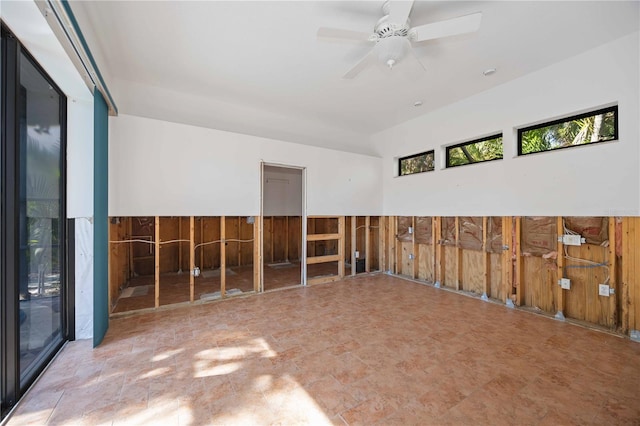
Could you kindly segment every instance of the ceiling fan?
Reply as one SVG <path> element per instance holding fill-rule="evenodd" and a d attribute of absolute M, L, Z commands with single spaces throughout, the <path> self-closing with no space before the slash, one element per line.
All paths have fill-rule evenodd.
<path fill-rule="evenodd" d="M 392 0 L 386 0 L 382 7 L 383 16 L 375 25 L 372 33 L 330 28 L 319 28 L 317 35 L 319 40 L 359 41 L 373 43 L 373 49 L 342 77 L 346 79 L 351 79 L 355 77 L 368 66 L 373 65 L 376 61 L 380 61 L 391 69 L 408 56 L 424 70 L 424 66 L 418 59 L 412 49 L 412 43 L 416 43 L 450 36 L 474 32 L 479 29 L 482 15 L 480 12 L 451 19 L 423 25 L 411 27 L 409 17 L 414 1 Z"/>

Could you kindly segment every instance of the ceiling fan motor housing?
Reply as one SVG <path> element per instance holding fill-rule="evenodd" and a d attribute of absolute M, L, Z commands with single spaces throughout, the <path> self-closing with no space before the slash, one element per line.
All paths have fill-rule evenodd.
<path fill-rule="evenodd" d="M 410 28 L 409 22 L 409 18 L 405 23 L 401 25 L 396 23 L 389 22 L 389 17 L 390 16 L 386 15 L 379 20 L 376 24 L 374 28 L 374 32 L 378 40 L 389 37 L 397 36 L 404 37 L 408 37 Z"/>

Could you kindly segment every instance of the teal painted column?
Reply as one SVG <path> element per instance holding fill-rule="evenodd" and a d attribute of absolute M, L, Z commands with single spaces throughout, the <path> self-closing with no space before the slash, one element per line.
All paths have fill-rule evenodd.
<path fill-rule="evenodd" d="M 93 303 L 93 343 L 94 347 L 98 346 L 102 341 L 107 331 L 109 319 L 108 294 L 108 168 L 108 107 L 102 95 L 98 90 L 94 88 L 94 225 L 94 261 L 93 278 L 94 282 Z"/>

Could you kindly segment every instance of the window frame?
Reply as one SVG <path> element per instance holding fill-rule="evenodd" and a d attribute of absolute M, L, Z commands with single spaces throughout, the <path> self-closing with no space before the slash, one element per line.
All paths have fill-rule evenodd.
<path fill-rule="evenodd" d="M 410 176 L 412 175 L 424 173 L 431 172 L 435 171 L 435 151 L 436 150 L 432 149 L 427 151 L 398 158 L 398 177 Z M 423 171 L 404 174 L 402 172 L 402 163 L 404 160 L 408 160 L 425 155 L 429 155 L 429 154 L 433 155 L 433 169 Z"/>
<path fill-rule="evenodd" d="M 445 147 L 445 169 L 484 163 L 504 159 L 504 136 L 502 132 L 495 134 L 456 144 Z M 472 162 L 466 164 L 450 165 L 450 151 L 456 148 L 460 147 L 474 144 L 494 139 L 500 138 L 503 145 L 503 153 L 502 157 Z"/>
<path fill-rule="evenodd" d="M 618 105 L 615 105 L 607 107 L 593 110 L 587 112 L 545 122 L 517 129 L 517 157 L 528 155 L 550 152 L 572 148 L 591 145 L 619 140 L 619 124 Z M 525 153 L 522 152 L 522 137 L 525 132 L 555 125 L 567 122 L 607 113 L 612 111 L 614 114 L 614 138 L 612 139 L 585 143 L 577 145 L 571 145 L 540 151 Z"/>

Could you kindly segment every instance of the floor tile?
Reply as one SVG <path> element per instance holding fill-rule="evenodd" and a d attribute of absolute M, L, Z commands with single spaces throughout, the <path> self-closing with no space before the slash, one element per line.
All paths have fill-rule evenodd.
<path fill-rule="evenodd" d="M 175 425 L 244 424 L 431 425 L 489 424 L 546 425 L 595 424 L 636 425 L 640 424 L 640 345 L 618 337 L 474 299 L 383 274 L 357 277 L 329 284 L 295 288 L 248 297 L 113 318 L 103 344 L 94 349 L 89 341 L 69 342 L 8 420 L 10 425 L 79 425 L 158 424 Z"/>

